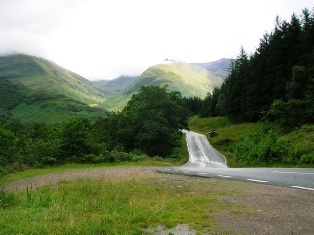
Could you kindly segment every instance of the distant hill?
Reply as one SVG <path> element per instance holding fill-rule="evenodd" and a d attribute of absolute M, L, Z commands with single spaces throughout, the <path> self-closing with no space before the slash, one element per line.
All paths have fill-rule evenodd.
<path fill-rule="evenodd" d="M 213 91 L 214 87 L 220 87 L 223 81 L 223 78 L 205 69 L 198 66 L 186 63 L 174 61 L 169 63 L 160 64 L 150 67 L 140 76 L 128 87 L 105 102 L 105 107 L 109 109 L 120 110 L 123 108 L 134 93 L 138 92 L 141 87 L 145 85 L 146 86 L 152 85 L 161 86 L 167 85 L 170 90 L 176 90 L 181 92 L 183 96 L 187 97 L 191 97 L 196 96 L 201 98 L 205 98 L 208 93 Z"/>
<path fill-rule="evenodd" d="M 58 65 L 51 61 L 28 55 L 18 54 L 8 56 L 0 57 L 0 76 L 14 82 L 19 82 L 23 84 L 27 87 L 39 91 L 47 91 L 64 96 L 73 101 L 77 101 L 94 107 L 97 106 L 112 110 L 122 110 L 132 95 L 138 92 L 142 85 L 148 86 L 153 85 L 162 86 L 167 85 L 170 90 L 177 90 L 181 92 L 183 96 L 190 97 L 197 96 L 203 98 L 216 87 L 220 87 L 223 81 L 224 75 L 227 74 L 227 68 L 229 68 L 230 59 L 222 59 L 218 61 L 207 63 L 192 64 L 175 61 L 167 61 L 167 63 L 158 64 L 150 67 L 138 77 L 126 76 L 121 76 L 113 80 L 90 81 L 81 76 L 66 69 Z"/>
<path fill-rule="evenodd" d="M 68 120 L 69 119 L 79 117 L 84 117 L 94 121 L 100 116 L 105 116 L 108 112 L 99 108 L 94 108 L 79 101 L 67 97 L 63 95 L 55 94 L 48 91 L 37 91 L 29 88 L 22 84 L 18 83 L 0 77 L 0 117 L 2 118 L 19 120 L 22 122 L 33 122 L 56 123 Z"/>
<path fill-rule="evenodd" d="M 122 75 L 124 76 L 119 76 L 118 78 L 111 80 L 106 80 L 92 81 L 97 88 L 109 94 L 115 94 L 120 92 L 129 87 L 138 77 L 136 76 L 130 76 Z"/>
<path fill-rule="evenodd" d="M 203 68 L 211 72 L 215 73 L 215 74 L 224 78 L 225 78 L 228 76 L 230 67 L 233 60 L 228 58 L 223 58 L 221 59 L 216 61 L 204 63 L 192 63 L 192 64 Z"/>
<path fill-rule="evenodd" d="M 93 83 L 79 75 L 72 72 L 50 61 L 41 58 L 20 54 L 0 57 L 0 77 L 2 77 L 13 81 L 17 81 L 22 83 L 28 87 L 37 90 L 46 90 L 58 94 L 60 94 L 87 104 L 98 104 L 106 100 L 106 93 L 95 87 Z"/>

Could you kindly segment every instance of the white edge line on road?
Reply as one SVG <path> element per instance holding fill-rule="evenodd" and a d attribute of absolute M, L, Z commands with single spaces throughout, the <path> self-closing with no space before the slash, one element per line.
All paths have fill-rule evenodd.
<path fill-rule="evenodd" d="M 259 180 L 255 179 L 248 179 L 246 180 L 256 182 L 263 183 L 267 183 L 268 181 Z"/>
<path fill-rule="evenodd" d="M 231 176 L 225 175 L 218 175 L 219 177 L 228 178 L 233 178 Z"/>
<path fill-rule="evenodd" d="M 314 191 L 314 188 L 310 188 L 298 186 L 290 186 L 293 188 L 302 189 Z"/>
<path fill-rule="evenodd" d="M 273 171 L 274 173 L 287 174 L 293 174 L 308 175 L 314 175 L 314 173 L 309 172 L 311 173 L 303 172 L 299 172 L 285 171 Z"/>

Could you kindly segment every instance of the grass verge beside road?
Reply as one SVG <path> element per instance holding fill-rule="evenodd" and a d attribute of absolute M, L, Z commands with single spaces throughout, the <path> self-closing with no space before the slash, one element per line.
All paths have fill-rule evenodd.
<path fill-rule="evenodd" d="M 188 224 L 191 228 L 203 233 L 217 230 L 220 235 L 228 232 L 219 227 L 212 215 L 216 213 L 246 214 L 250 212 L 244 207 L 223 203 L 219 200 L 219 196 L 234 195 L 240 194 L 241 190 L 236 189 L 228 180 L 224 182 L 230 186 L 228 190 L 225 190 L 226 185 L 214 179 L 195 178 L 184 176 L 166 175 L 154 173 L 154 174 L 135 178 L 121 177 L 117 176 L 112 178 L 96 179 L 83 178 L 72 181 L 60 181 L 54 185 L 48 185 L 35 190 L 30 185 L 25 192 L 9 192 L 1 191 L 0 225 L 1 229 L 0 234 L 150 234 L 145 229 L 158 227 L 159 223 L 169 228 L 179 224 Z M 124 168 L 127 173 L 128 168 Z"/>

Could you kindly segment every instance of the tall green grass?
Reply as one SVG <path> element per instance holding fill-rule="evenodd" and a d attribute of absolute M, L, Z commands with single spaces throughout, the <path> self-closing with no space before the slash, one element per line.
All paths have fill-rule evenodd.
<path fill-rule="evenodd" d="M 214 213 L 247 213 L 247 209 L 232 205 L 227 205 L 218 200 L 220 195 L 226 195 L 224 183 L 229 184 L 228 196 L 241 193 L 228 181 L 218 184 L 215 179 L 190 179 L 189 177 L 163 176 L 147 177 L 131 180 L 112 182 L 104 180 L 97 180 L 83 179 L 72 182 L 63 181 L 54 186 L 47 186 L 37 190 L 30 188 L 25 192 L 11 194 L 15 203 L 8 203 L 0 208 L 0 234 L 130 234 L 147 234 L 144 229 L 157 227 L 158 223 L 170 228 L 178 224 L 188 224 L 193 228 L 203 233 L 213 231 L 223 234 L 225 231 L 218 226 L 213 217 Z"/>

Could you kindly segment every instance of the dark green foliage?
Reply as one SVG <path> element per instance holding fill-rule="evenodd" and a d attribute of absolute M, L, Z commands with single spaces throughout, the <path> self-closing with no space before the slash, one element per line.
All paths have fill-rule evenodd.
<path fill-rule="evenodd" d="M 80 119 L 73 119 L 68 122 L 63 124 L 62 126 L 60 138 L 61 140 L 61 144 L 62 160 L 64 160 L 73 158 L 73 161 L 77 161 L 85 154 L 89 154 L 91 150 L 90 144 L 88 143 L 91 127 L 91 123 L 88 119 L 82 118 Z"/>
<path fill-rule="evenodd" d="M 234 159 L 239 165 L 246 166 L 260 166 L 277 165 L 275 164 L 284 165 L 294 165 L 309 166 L 313 166 L 314 162 L 314 150 L 313 143 L 309 140 L 302 142 L 297 142 L 295 145 L 294 141 L 280 137 L 277 130 L 269 129 L 264 130 L 260 129 L 242 138 L 239 142 L 234 145 L 233 150 Z M 305 126 L 297 132 L 300 135 L 303 131 L 307 131 Z M 312 127 L 308 131 L 313 131 Z"/>
<path fill-rule="evenodd" d="M 265 131 L 259 130 L 245 137 L 235 145 L 234 150 L 234 158 L 239 164 L 248 165 L 253 165 L 257 166 L 260 165 L 264 166 L 276 163 L 281 162 L 284 157 L 287 153 L 287 149 L 285 143 L 279 140 L 276 132 L 272 130 Z"/>
<path fill-rule="evenodd" d="M 304 8 L 301 16 L 292 15 L 290 22 L 283 21 L 277 16 L 274 30 L 270 33 L 266 33 L 261 39 L 256 51 L 249 57 L 242 47 L 239 55 L 231 66 L 229 74 L 220 88 L 214 91 L 212 95 L 207 97 L 203 102 L 199 102 L 198 106 L 203 107 L 196 113 L 204 117 L 203 109 L 205 112 L 205 116 L 226 115 L 232 120 L 236 122 L 258 122 L 267 112 L 267 118 L 279 123 L 287 129 L 290 130 L 303 124 L 313 122 L 314 101 L 314 12 Z"/>
<path fill-rule="evenodd" d="M 294 66 L 292 69 L 292 78 L 291 82 L 288 82 L 287 85 L 287 97 L 290 99 L 300 99 L 304 98 L 305 94 L 305 90 L 307 86 L 308 82 L 308 75 L 306 67 L 302 66 Z"/>
<path fill-rule="evenodd" d="M 181 144 L 182 134 L 179 130 L 187 127 L 187 113 L 180 93 L 173 91 L 169 92 L 166 87 L 143 87 L 139 94 L 133 96 L 125 109 L 120 113 L 112 113 L 105 117 L 101 117 L 94 123 L 85 118 L 72 119 L 58 124 L 33 123 L 27 124 L 14 120 L 0 119 L 0 174 L 23 169 L 28 166 L 37 167 L 48 165 L 61 164 L 66 162 L 87 163 L 108 163 L 128 161 L 139 161 L 147 158 L 149 156 L 170 156 L 172 148 Z M 50 93 L 42 92 L 38 92 L 35 98 L 36 102 L 50 99 Z"/>
<path fill-rule="evenodd" d="M 204 109 L 204 100 L 200 99 L 202 98 L 197 97 L 193 96 L 195 97 L 185 97 L 183 98 L 185 105 L 189 111 L 190 115 L 194 115 L 201 114 Z"/>
<path fill-rule="evenodd" d="M 300 127 L 301 125 L 314 122 L 314 110 L 313 103 L 306 100 L 291 99 L 286 102 L 282 100 L 275 100 L 272 104 L 270 109 L 266 113 L 263 120 L 271 121 L 277 123 L 282 127 L 288 131 L 290 131 L 296 127 Z"/>
<path fill-rule="evenodd" d="M 123 110 L 120 115 L 120 119 L 118 123 L 119 130 L 117 132 L 118 138 L 121 144 L 128 150 L 136 148 L 151 156 L 157 155 L 164 156 L 168 155 L 173 147 L 177 146 L 181 141 L 181 134 L 179 130 L 187 127 L 187 111 L 185 107 L 180 92 L 168 91 L 166 87 L 149 86 L 151 87 L 142 87 L 140 91 L 137 95 L 133 95 L 131 99 Z"/>
<path fill-rule="evenodd" d="M 0 167 L 2 167 L 6 165 L 11 162 L 13 161 L 12 156 L 14 156 L 15 152 L 17 149 L 17 148 L 16 144 L 17 140 L 13 133 L 9 130 L 2 127 L 0 127 Z"/>
<path fill-rule="evenodd" d="M 27 94 L 29 90 L 25 87 L 22 85 L 18 83 L 15 84 L 3 78 L 0 78 L 0 109 L 7 110 L 13 109 L 16 106 L 27 99 Z"/>

